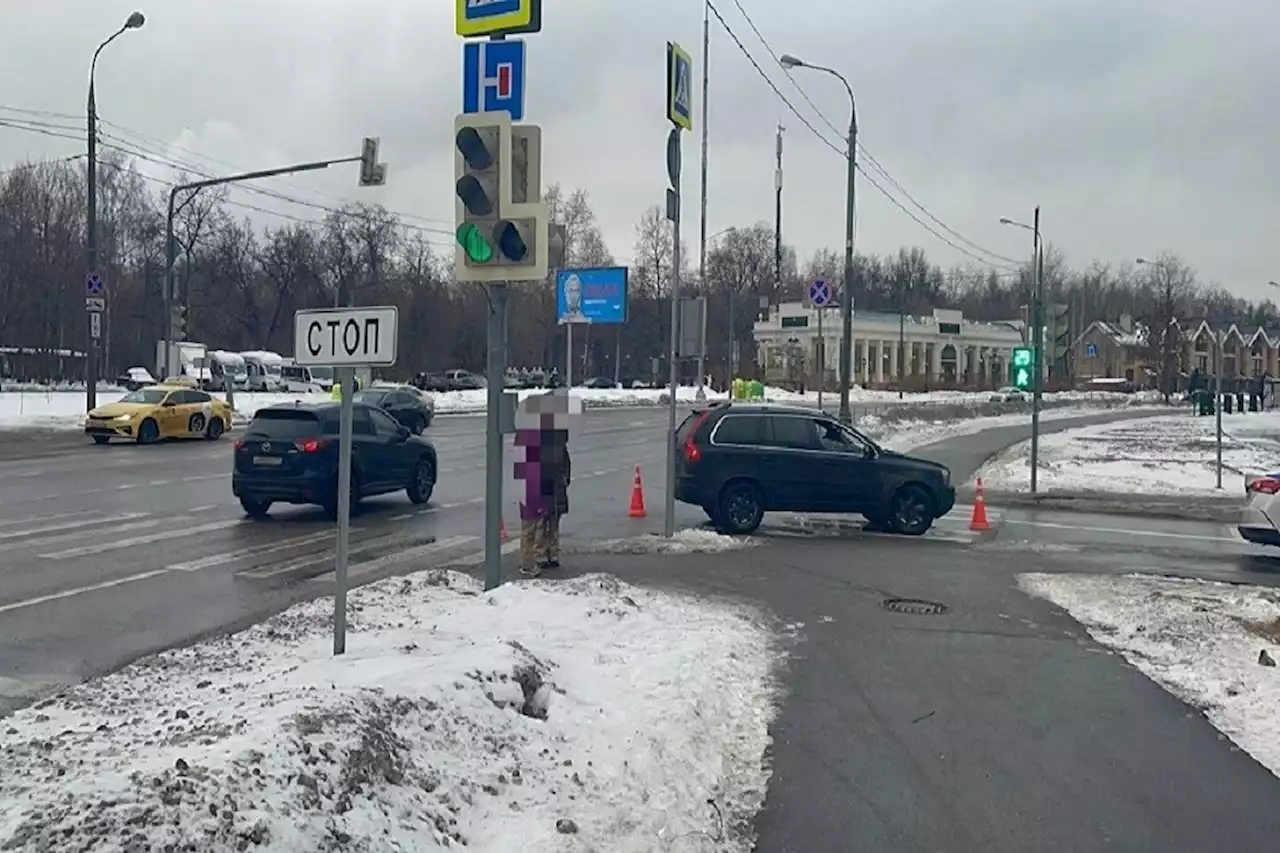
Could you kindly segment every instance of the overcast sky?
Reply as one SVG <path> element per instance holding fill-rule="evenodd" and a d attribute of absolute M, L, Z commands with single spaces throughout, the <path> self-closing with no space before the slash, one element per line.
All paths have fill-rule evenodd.
<path fill-rule="evenodd" d="M 849 77 L 858 99 L 860 140 L 897 183 L 951 229 L 992 252 L 1020 259 L 1030 253 L 1030 234 L 997 224 L 1000 216 L 1029 219 L 1039 203 L 1047 238 L 1079 266 L 1096 257 L 1115 264 L 1166 249 L 1178 252 L 1207 280 L 1217 281 L 1242 296 L 1268 297 L 1267 279 L 1280 279 L 1280 186 L 1274 160 L 1280 148 L 1280 51 L 1275 50 L 1280 11 L 1270 0 L 898 0 L 892 3 L 739 1 L 773 49 L 836 68 Z M 461 105 L 461 41 L 453 32 L 453 4 L 444 0 L 137 0 L 0 0 L 0 106 L 83 115 L 88 62 L 95 47 L 137 7 L 147 15 L 146 27 L 122 35 L 98 60 L 98 102 L 105 133 L 157 152 L 162 148 L 119 127 L 214 158 L 205 169 L 260 168 L 357 153 L 361 136 L 379 135 L 390 171 L 387 188 L 360 190 L 354 165 L 267 186 L 317 203 L 339 204 L 332 196 L 377 202 L 413 215 L 447 245 L 452 218 L 452 122 Z M 667 39 L 681 43 L 701 66 L 701 0 L 549 0 L 543 33 L 528 36 L 528 119 L 544 127 L 544 180 L 589 190 L 608 243 L 620 261 L 631 260 L 635 221 L 665 190 L 664 50 Z M 843 246 L 845 162 L 784 106 L 713 17 L 711 34 L 709 231 L 773 218 L 774 129 L 785 124 L 784 238 L 806 256 L 820 246 Z M 749 52 L 806 119 L 840 146 L 827 121 L 843 131 L 848 121 L 847 96 L 834 78 L 801 69 L 793 75 L 827 119 L 817 116 L 756 36 L 733 0 L 712 0 Z M 882 253 L 917 244 L 940 264 L 971 261 L 908 217 L 859 177 L 857 249 Z M 0 126 L 0 168 L 21 158 L 75 155 L 83 144 Z M 685 242 L 697 260 L 699 131 L 685 142 Z M 238 191 L 231 198 L 311 219 L 324 212 Z M 952 242 L 973 249 L 938 226 L 869 167 L 866 173 Z M 152 165 L 147 173 L 167 180 L 172 171 Z"/>

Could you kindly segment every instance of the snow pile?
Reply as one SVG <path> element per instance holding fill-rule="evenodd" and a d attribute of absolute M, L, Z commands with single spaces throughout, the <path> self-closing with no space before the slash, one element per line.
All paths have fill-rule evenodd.
<path fill-rule="evenodd" d="M 687 528 L 676 531 L 672 537 L 668 538 L 654 534 L 630 538 L 597 541 L 583 546 L 579 550 L 584 553 L 652 554 L 674 554 L 715 553 L 752 547 L 760 542 L 749 537 L 736 537 L 722 534 L 708 528 Z"/>
<path fill-rule="evenodd" d="M 632 587 L 606 576 L 507 585 L 489 594 L 463 574 L 431 572 L 361 588 L 351 594 L 348 654 L 331 657 L 331 602 L 307 602 L 243 633 L 155 656 L 0 721 L 5 770 L 0 775 L 0 849 L 266 851 L 513 850 L 746 851 L 752 847 L 751 821 L 763 802 L 768 775 L 765 755 L 776 698 L 771 675 L 780 655 L 761 615 L 748 609 Z"/>
<path fill-rule="evenodd" d="M 1231 494 L 1241 494 L 1244 473 L 1263 473 L 1280 468 L 1280 410 L 1262 413 L 1223 415 L 1224 491 L 1216 490 L 1216 453 L 1215 418 L 1186 414 L 1088 426 L 1040 437 L 1038 487 L 1043 492 L 1098 492 L 1161 495 L 1220 495 L 1229 488 Z M 988 488 L 998 490 L 1026 490 L 1030 481 L 1030 442 L 1023 442 L 1002 452 L 979 472 Z"/>
<path fill-rule="evenodd" d="M 1026 411 L 1014 414 L 971 417 L 892 419 L 873 414 L 864 416 L 857 421 L 857 428 L 888 448 L 901 452 L 906 452 L 938 442 L 995 428 L 1025 426 L 1029 424 L 1030 415 Z M 1082 405 L 1071 405 L 1041 410 L 1041 423 L 1099 414 L 1099 408 Z M 1051 436 L 1041 437 L 1041 460 L 1043 457 L 1045 443 Z M 1146 410 L 1147 406 L 1133 406 L 1134 411 Z M 1157 410 L 1156 404 L 1150 404 L 1151 411 Z"/>
<path fill-rule="evenodd" d="M 1258 761 L 1280 777 L 1280 740 L 1274 735 L 1280 719 L 1280 639 L 1280 590 L 1266 588 L 1134 575 L 1124 577 L 1030 574 L 1018 578 L 1024 591 L 1055 603 L 1080 622 L 1099 643 L 1119 651 L 1131 664 L 1181 700 L 1204 712 L 1210 722 Z"/>

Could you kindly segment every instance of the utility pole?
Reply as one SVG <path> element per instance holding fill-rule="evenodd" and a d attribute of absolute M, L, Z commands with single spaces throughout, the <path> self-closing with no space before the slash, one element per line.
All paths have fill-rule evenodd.
<path fill-rule="evenodd" d="M 776 144 L 775 192 L 775 258 L 773 303 L 776 304 L 781 301 L 782 232 L 783 161 L 783 134 L 785 127 L 779 123 L 777 127 Z"/>
<path fill-rule="evenodd" d="M 708 232 L 707 210 L 708 200 L 708 168 L 709 146 L 708 123 L 709 102 L 708 98 L 709 84 L 709 32 L 710 6 L 708 2 L 704 2 L 703 30 L 702 38 L 701 119 L 700 207 L 699 262 L 699 284 L 704 293 L 708 292 L 706 277 L 706 263 Z M 697 386 L 697 399 L 701 400 L 705 399 L 705 392 L 703 388 L 705 369 L 705 351 L 699 359 Z"/>
<path fill-rule="evenodd" d="M 1044 341 L 1043 328 L 1043 250 L 1040 234 L 1040 206 L 1034 210 L 1033 231 L 1033 262 L 1034 288 L 1031 311 L 1032 316 L 1033 389 L 1032 428 L 1030 462 L 1030 493 L 1037 493 L 1038 469 L 1039 422 L 1042 399 L 1044 362 L 1042 353 Z"/>

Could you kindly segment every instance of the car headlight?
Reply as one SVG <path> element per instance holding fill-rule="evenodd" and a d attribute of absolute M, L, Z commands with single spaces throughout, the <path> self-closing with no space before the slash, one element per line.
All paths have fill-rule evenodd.
<path fill-rule="evenodd" d="M 133 415 L 127 413 L 119 415 L 112 419 L 113 421 L 118 422 L 126 422 L 132 419 Z"/>

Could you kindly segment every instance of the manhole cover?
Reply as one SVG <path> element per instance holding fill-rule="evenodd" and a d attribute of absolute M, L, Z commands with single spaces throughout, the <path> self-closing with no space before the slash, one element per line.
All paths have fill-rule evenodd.
<path fill-rule="evenodd" d="M 950 612 L 950 608 L 946 604 L 917 599 L 891 598 L 884 601 L 882 605 L 885 609 L 895 612 L 913 615 L 942 615 Z"/>

